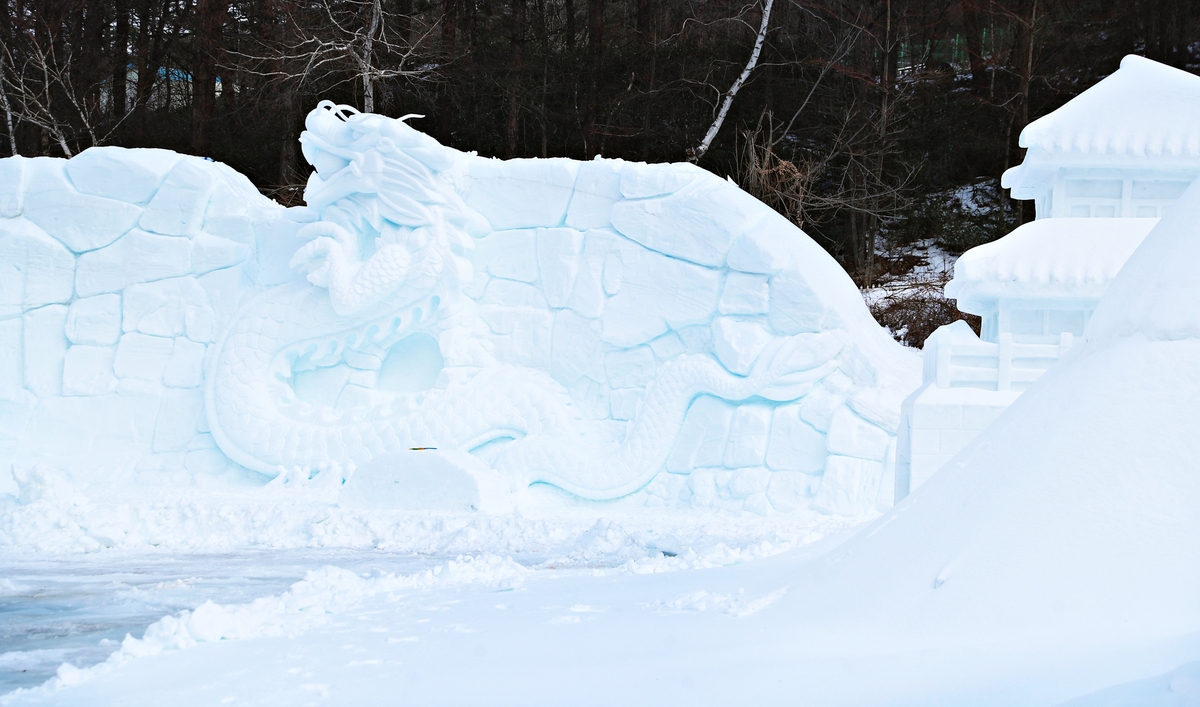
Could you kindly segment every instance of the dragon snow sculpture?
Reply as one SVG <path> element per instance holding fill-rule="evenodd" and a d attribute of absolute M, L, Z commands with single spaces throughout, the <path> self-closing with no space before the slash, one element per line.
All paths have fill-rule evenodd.
<path fill-rule="evenodd" d="M 725 181 L 690 165 L 644 165 L 612 160 L 489 160 L 443 147 L 405 122 L 323 102 L 309 114 L 301 141 L 305 158 L 315 169 L 304 194 L 315 220 L 300 232 L 307 241 L 292 261 L 307 276 L 270 290 L 242 306 L 211 353 L 205 393 L 208 424 L 222 451 L 238 463 L 266 474 L 333 461 L 352 466 L 387 451 L 427 446 L 476 452 L 500 472 L 523 483 L 546 482 L 588 499 L 609 499 L 637 491 L 662 472 L 750 469 L 818 474 L 837 456 L 870 462 L 882 477 L 902 397 L 917 383 L 916 364 L 871 319 L 853 285 L 832 259 L 791 224 Z"/>

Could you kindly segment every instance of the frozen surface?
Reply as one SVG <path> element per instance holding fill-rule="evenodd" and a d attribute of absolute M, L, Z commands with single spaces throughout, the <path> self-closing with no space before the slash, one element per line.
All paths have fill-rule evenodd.
<path fill-rule="evenodd" d="M 300 142 L 313 167 L 303 208 L 283 209 L 226 166 L 164 151 L 99 148 L 65 160 L 11 158 L 0 168 L 0 270 L 0 492 L 15 492 L 15 478 L 43 464 L 82 486 L 234 486 L 280 477 L 350 480 L 357 468 L 387 454 L 401 479 L 373 501 L 398 508 L 507 507 L 511 496 L 532 484 L 548 484 L 588 500 L 635 496 L 644 504 L 774 513 L 832 506 L 818 502 L 827 452 L 821 434 L 790 440 L 771 433 L 775 409 L 818 398 L 854 436 L 839 435 L 835 455 L 869 461 L 848 490 L 844 477 L 826 489 L 854 498 L 836 511 L 853 516 L 889 506 L 887 448 L 898 423 L 886 406 L 855 406 L 864 395 L 897 401 L 918 384 L 918 361 L 876 325 L 842 268 L 800 230 L 732 184 L 692 165 L 650 165 L 613 160 L 492 160 L 453 151 L 398 120 L 323 103 L 309 115 Z M 454 503 L 421 483 L 415 448 L 475 455 L 477 494 L 457 490 Z M 688 410 L 700 399 L 720 400 L 734 417 L 701 465 L 690 452 L 699 428 Z M 773 477 L 803 468 L 810 478 Z"/>
<path fill-rule="evenodd" d="M 452 561 L 494 563 L 509 577 L 546 577 L 674 571 L 743 563 L 798 547 L 862 521 L 801 512 L 769 519 L 753 514 L 710 511 L 647 509 L 634 504 L 575 505 L 546 488 L 525 497 L 518 513 L 424 512 L 364 509 L 352 503 L 336 504 L 338 488 L 286 478 L 267 488 L 237 492 L 191 489 L 85 495 L 62 477 L 45 479 L 24 506 L 4 505 L 0 528 L 0 695 L 14 688 L 35 686 L 54 676 L 62 662 L 83 668 L 104 661 L 129 633 L 139 638 L 156 619 L 209 602 L 235 606 L 284 592 L 309 571 L 332 565 L 332 572 L 379 578 L 389 573 L 419 577 Z M 455 601 L 436 585 L 414 580 L 427 602 Z M 284 618 L 283 628 L 291 635 L 300 630 Z"/>
<path fill-rule="evenodd" d="M 1083 342 L 1038 381 L 942 470 L 884 516 L 856 532 L 751 562 L 686 572 L 638 573 L 684 557 L 670 539 L 656 534 L 653 547 L 676 554 L 615 572 L 585 565 L 574 573 L 532 573 L 498 553 L 480 552 L 434 572 L 368 576 L 336 569 L 316 570 L 289 590 L 248 603 L 208 604 L 162 619 L 96 669 L 63 668 L 48 686 L 8 697 L 9 704 L 106 704 L 134 695 L 153 703 L 294 703 L 323 697 L 335 704 L 354 704 L 401 692 L 413 701 L 443 704 L 548 704 L 570 694 L 572 703 L 776 704 L 804 699 L 817 704 L 1054 705 L 1077 698 L 1077 704 L 1188 704 L 1194 694 L 1193 665 L 1200 657 L 1199 569 L 1192 559 L 1200 554 L 1200 483 L 1193 471 L 1200 444 L 1193 432 L 1200 388 L 1200 313 L 1178 305 L 1200 294 L 1185 268 L 1200 255 L 1200 190 L 1197 186 L 1149 235 L 1101 301 Z M 843 440 L 862 436 L 837 410 L 801 407 L 800 420 Z M 869 459 L 838 456 L 838 478 L 861 474 Z M 706 403 L 705 424 L 739 424 L 716 403 Z M 45 493 L 71 499 L 70 490 L 46 480 Z M 826 497 L 832 505 L 853 497 L 840 492 Z M 470 679 L 463 679 L 464 656 L 470 656 Z"/>
<path fill-rule="evenodd" d="M 281 593 L 313 567 L 335 562 L 354 571 L 370 571 L 379 567 L 417 571 L 437 559 L 405 552 L 326 550 L 289 551 L 244 549 L 234 552 L 181 554 L 155 553 L 128 553 L 119 557 L 6 555 L 0 561 L 0 654 L 0 694 L 39 684 L 52 677 L 63 662 L 84 666 L 103 662 L 129 633 L 140 635 L 146 627 L 166 614 L 193 608 L 208 600 L 233 603 L 248 602 L 264 594 Z"/>

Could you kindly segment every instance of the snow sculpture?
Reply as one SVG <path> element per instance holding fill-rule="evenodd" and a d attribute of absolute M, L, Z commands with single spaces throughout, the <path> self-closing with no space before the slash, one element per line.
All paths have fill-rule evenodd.
<path fill-rule="evenodd" d="M 281 209 L 241 186 L 240 204 L 213 198 L 207 186 L 221 165 L 140 151 L 92 150 L 66 163 L 76 191 L 108 189 L 122 207 L 105 219 L 107 244 L 80 244 L 74 292 L 54 290 L 52 275 L 15 297 L 25 312 L 51 300 L 72 311 L 46 328 L 76 336 L 61 375 L 64 388 L 30 393 L 25 407 L 37 421 L 21 434 L 9 459 L 49 458 L 79 475 L 97 470 L 48 447 L 48 428 L 82 418 L 80 398 L 110 399 L 109 417 L 136 417 L 137 442 L 99 456 L 136 474 L 183 468 L 194 474 L 244 467 L 267 475 L 356 465 L 417 446 L 471 452 L 514 487 L 543 481 L 588 499 L 616 498 L 644 488 L 651 502 L 785 511 L 811 504 L 827 512 L 856 513 L 888 501 L 899 402 L 916 384 L 916 361 L 872 321 L 854 285 L 831 258 L 787 221 L 727 182 L 691 165 L 645 165 L 613 160 L 488 160 L 443 147 L 404 122 L 324 102 L 308 116 L 301 140 L 305 157 L 316 169 L 306 188 L 307 208 Z M 25 176 L 13 218 L 1 227 L 7 239 L 26 227 L 29 198 L 42 179 Z M 137 190 L 110 178 L 100 187 L 78 177 L 101 153 L 109 170 L 129 171 Z M 47 271 L 72 268 L 68 229 L 54 225 L 41 235 L 68 254 L 62 262 L 39 256 Z M 82 262 L 110 248 L 125 264 L 82 276 Z M 220 277 L 192 275 L 200 261 Z M 223 242 L 244 244 L 232 260 Z M 24 390 L 32 377 L 5 378 Z"/>
<path fill-rule="evenodd" d="M 1029 124 L 1020 135 L 1019 144 L 1028 150 L 1022 163 L 1004 172 L 1002 186 L 1010 189 L 1014 198 L 1034 200 L 1037 217 L 1154 218 L 1164 215 L 1200 173 L 1200 126 L 1195 117 L 1200 109 L 1200 76 L 1131 54 L 1123 59 L 1118 70 L 1053 112 Z"/>
<path fill-rule="evenodd" d="M 958 309 L 982 317 L 980 338 L 962 321 L 937 330 L 924 345 L 924 385 L 905 402 L 899 442 L 896 489 L 898 499 L 923 482 L 988 425 L 1080 338 L 1096 304 L 1130 255 L 1200 172 L 1200 77 L 1136 56 L 1127 56 L 1119 70 L 1056 111 L 1028 125 L 1019 141 L 1028 150 L 1025 162 L 1005 172 L 1002 182 L 1016 198 L 1034 199 L 1038 218 L 995 242 L 968 251 L 957 262 L 945 295 L 957 300 Z"/>

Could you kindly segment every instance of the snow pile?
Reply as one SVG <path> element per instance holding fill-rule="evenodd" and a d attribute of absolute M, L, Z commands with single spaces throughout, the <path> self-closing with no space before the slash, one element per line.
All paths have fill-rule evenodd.
<path fill-rule="evenodd" d="M 381 595 L 394 602 L 397 594 L 467 584 L 483 585 L 500 592 L 520 587 L 527 570 L 510 559 L 492 555 L 463 556 L 429 570 L 410 576 L 387 574 L 365 578 L 345 569 L 330 566 L 311 571 L 282 595 L 261 598 L 244 605 L 221 605 L 208 601 L 194 610 L 166 617 L 148 627 L 140 640 L 127 635 L 120 648 L 103 663 L 84 670 L 66 663 L 59 668 L 57 676 L 45 685 L 46 689 L 75 685 L 124 665 L 131 659 L 157 655 L 166 650 L 186 649 L 202 643 L 273 636 L 295 635 L 328 622 L 347 609 L 356 607 L 365 598 Z M 18 697 L 23 691 L 19 690 L 6 697 Z"/>
<path fill-rule="evenodd" d="M 770 556 L 855 524 L 856 518 L 824 515 L 810 511 L 767 517 L 718 511 L 672 510 L 639 506 L 634 498 L 620 505 L 571 507 L 560 497 L 525 497 L 518 512 L 499 514 L 440 511 L 412 512 L 383 509 L 340 508 L 331 503 L 330 488 L 304 486 L 227 489 L 119 488 L 103 493 L 94 488 L 86 495 L 77 484 L 49 467 L 41 466 L 21 471 L 23 503 L 0 496 L 0 551 L 16 553 L 78 554 L 104 551 L 222 553 L 259 548 L 291 549 L 314 548 L 375 549 L 432 556 L 476 552 L 538 555 L 548 567 L 621 567 L 634 572 L 719 566 Z"/>
<path fill-rule="evenodd" d="M 746 597 L 744 590 L 736 594 L 715 594 L 703 589 L 681 594 L 667 601 L 654 603 L 654 607 L 661 612 L 670 613 L 689 611 L 717 611 L 740 618 L 756 613 L 779 599 L 786 594 L 788 588 L 783 588 L 758 597 Z"/>

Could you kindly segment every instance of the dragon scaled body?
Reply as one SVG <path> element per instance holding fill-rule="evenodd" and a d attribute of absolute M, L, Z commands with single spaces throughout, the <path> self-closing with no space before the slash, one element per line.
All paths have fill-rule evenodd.
<path fill-rule="evenodd" d="M 693 448 L 708 423 L 692 410 L 699 398 L 715 399 L 728 411 L 717 465 L 767 467 L 769 431 L 755 429 L 764 449 L 741 460 L 732 426 L 748 414 L 771 421 L 815 394 L 833 408 L 882 390 L 908 390 L 918 374 L 869 317 L 843 273 L 799 231 L 731 185 L 691 167 L 552 160 L 499 162 L 453 151 L 398 120 L 323 102 L 308 116 L 301 140 L 304 156 L 315 169 L 304 194 L 315 220 L 301 231 L 305 242 L 292 261 L 307 277 L 267 291 L 243 306 L 216 345 L 205 388 L 209 427 L 227 457 L 270 476 L 288 468 L 360 464 L 384 452 L 420 447 L 475 451 L 500 472 L 521 483 L 547 482 L 585 498 L 607 500 L 637 491 L 670 467 L 714 465 Z M 817 279 L 837 283 L 833 293 L 819 291 Z"/>

